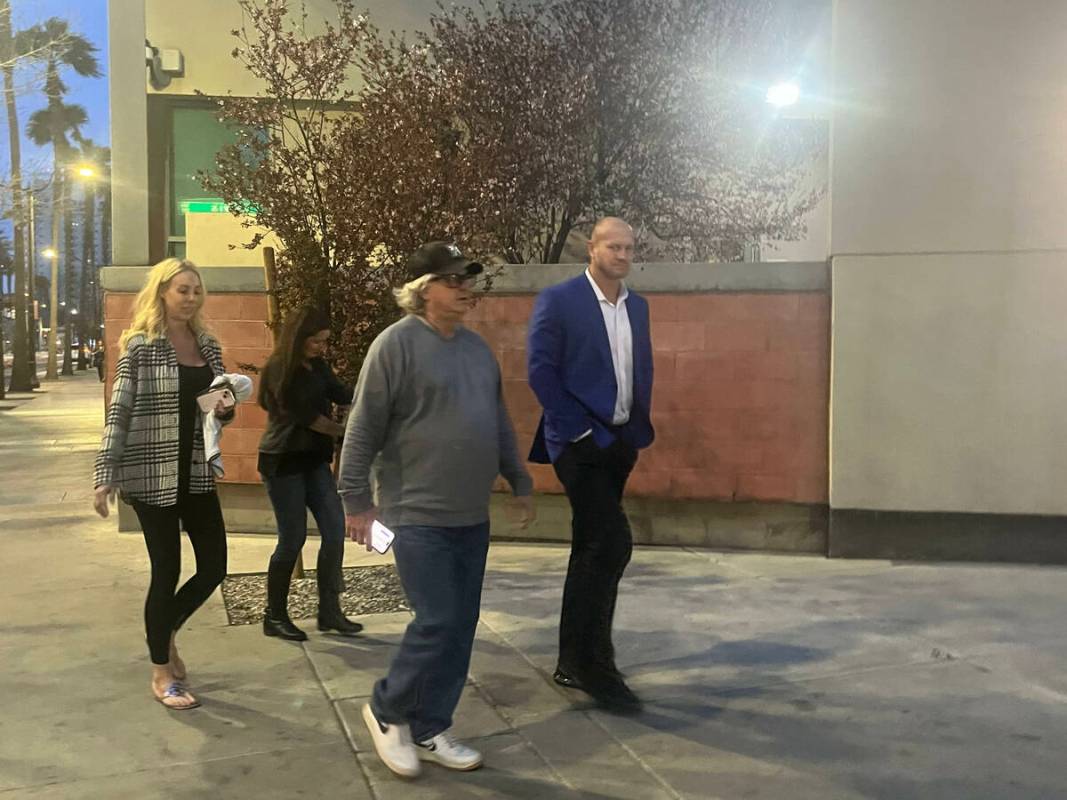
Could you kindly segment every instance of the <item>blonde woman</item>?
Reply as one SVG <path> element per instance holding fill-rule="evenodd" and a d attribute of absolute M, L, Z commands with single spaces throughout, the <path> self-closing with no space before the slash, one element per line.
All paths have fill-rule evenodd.
<path fill-rule="evenodd" d="M 108 505 L 118 491 L 132 505 L 141 524 L 151 564 L 151 581 L 145 605 L 145 624 L 152 665 L 152 692 L 170 710 L 188 710 L 200 704 L 186 687 L 186 669 L 175 645 L 176 632 L 222 581 L 226 571 L 227 550 L 223 520 L 212 473 L 204 456 L 202 416 L 195 398 L 224 370 L 219 342 L 208 332 L 200 315 L 206 292 L 198 269 L 189 261 L 169 258 L 152 268 L 136 300 L 132 324 L 121 336 L 116 374 L 101 447 L 96 462 L 94 508 L 101 517 L 108 517 Z M 176 592 L 181 558 L 180 529 L 185 527 L 196 555 L 196 573 Z M 212 413 L 227 422 L 235 410 L 218 404 Z"/>

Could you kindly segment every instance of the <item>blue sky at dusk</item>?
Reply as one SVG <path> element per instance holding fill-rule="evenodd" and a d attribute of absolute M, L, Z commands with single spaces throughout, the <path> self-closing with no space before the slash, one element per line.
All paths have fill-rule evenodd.
<path fill-rule="evenodd" d="M 82 105 L 88 113 L 88 123 L 81 132 L 99 145 L 107 145 L 110 141 L 107 72 L 107 0 L 12 0 L 14 26 L 17 30 L 56 16 L 65 19 L 73 31 L 86 37 L 96 46 L 101 75 L 94 79 L 81 78 L 68 70 L 62 77 L 68 87 L 67 102 Z M 23 134 L 22 141 L 22 162 L 24 177 L 46 178 L 51 169 L 51 148 L 37 148 Z M 23 132 L 30 114 L 47 104 L 38 80 L 17 97 L 19 121 Z M 6 133 L 0 140 L 0 173 L 10 175 L 10 157 Z M 16 82 L 24 87 L 34 76 L 27 71 Z M 2 127 L 6 130 L 6 115 Z"/>

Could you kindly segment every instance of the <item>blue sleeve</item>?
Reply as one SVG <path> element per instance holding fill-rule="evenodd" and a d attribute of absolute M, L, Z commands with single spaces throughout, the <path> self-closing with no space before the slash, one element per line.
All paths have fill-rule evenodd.
<path fill-rule="evenodd" d="M 527 346 L 528 362 L 528 380 L 544 411 L 546 425 L 550 426 L 557 434 L 569 441 L 580 436 L 592 427 L 591 414 L 565 387 L 563 377 L 563 368 L 566 355 L 566 331 L 558 301 L 549 290 L 537 296 L 529 325 Z"/>

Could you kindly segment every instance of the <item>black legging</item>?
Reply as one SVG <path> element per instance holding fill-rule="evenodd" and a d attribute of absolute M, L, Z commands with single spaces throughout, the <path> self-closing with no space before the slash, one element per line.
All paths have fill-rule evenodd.
<path fill-rule="evenodd" d="M 210 492 L 202 494 L 180 494 L 176 505 L 162 507 L 145 504 L 135 500 L 133 506 L 141 524 L 151 563 L 151 581 L 145 604 L 145 626 L 152 664 L 163 665 L 170 661 L 170 637 L 212 593 L 226 575 L 227 551 L 224 524 L 217 494 Z M 176 592 L 181 566 L 180 523 L 184 524 L 194 550 L 196 561 L 196 573 Z"/>

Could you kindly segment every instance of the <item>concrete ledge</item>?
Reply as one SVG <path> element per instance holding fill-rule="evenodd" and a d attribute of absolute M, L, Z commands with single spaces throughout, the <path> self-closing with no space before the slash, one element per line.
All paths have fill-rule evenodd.
<path fill-rule="evenodd" d="M 208 293 L 244 293 L 265 291 L 265 281 L 262 267 L 198 267 L 203 277 Z M 109 266 L 100 269 L 100 281 L 104 291 L 119 292 L 138 292 L 142 287 L 149 266 Z"/>
<path fill-rule="evenodd" d="M 803 553 L 825 553 L 827 538 L 827 507 L 780 503 L 723 503 L 706 501 L 665 500 L 649 498 L 628 498 L 624 501 L 635 544 Z M 502 540 L 566 542 L 570 540 L 571 512 L 564 495 L 538 495 L 536 499 L 538 519 L 530 529 L 521 532 L 513 529 L 504 511 L 505 495 L 494 495 L 491 504 L 491 517 L 494 539 Z"/>
<path fill-rule="evenodd" d="M 825 553 L 827 545 L 827 507 L 780 503 L 721 503 L 706 501 L 663 500 L 648 498 L 627 498 L 624 502 L 636 544 L 800 553 Z M 505 508 L 506 495 L 493 494 L 490 511 L 494 541 L 566 542 L 570 540 L 571 513 L 564 495 L 538 495 L 536 499 L 538 519 L 527 531 L 518 531 L 512 527 Z M 227 533 L 276 535 L 276 522 L 263 484 L 220 484 L 218 488 Z M 132 507 L 119 503 L 119 531 L 138 532 L 140 528 Z M 309 514 L 308 534 L 318 535 L 314 520 Z"/>
<path fill-rule="evenodd" d="M 637 291 L 645 293 L 829 292 L 830 276 L 828 262 L 693 263 L 636 263 L 627 282 Z M 523 264 L 502 266 L 489 270 L 494 274 L 490 294 L 530 294 L 582 273 L 585 264 Z M 199 267 L 210 293 L 262 292 L 265 288 L 263 270 L 258 267 Z M 101 269 L 101 284 L 107 292 L 137 292 L 141 287 L 148 267 L 127 267 L 112 266 Z"/>
<path fill-rule="evenodd" d="M 651 263 L 635 264 L 626 283 L 640 293 L 734 292 L 829 292 L 830 276 L 828 262 L 739 262 L 735 263 Z M 580 274 L 587 266 L 583 264 L 525 264 L 504 266 L 494 278 L 491 294 L 524 294 L 535 293 L 549 286 Z"/>
<path fill-rule="evenodd" d="M 967 561 L 1067 564 L 1067 516 L 1016 515 L 858 510 L 854 509 L 832 509 L 830 513 L 829 556 L 845 558 L 876 558 L 910 560 Z"/>

